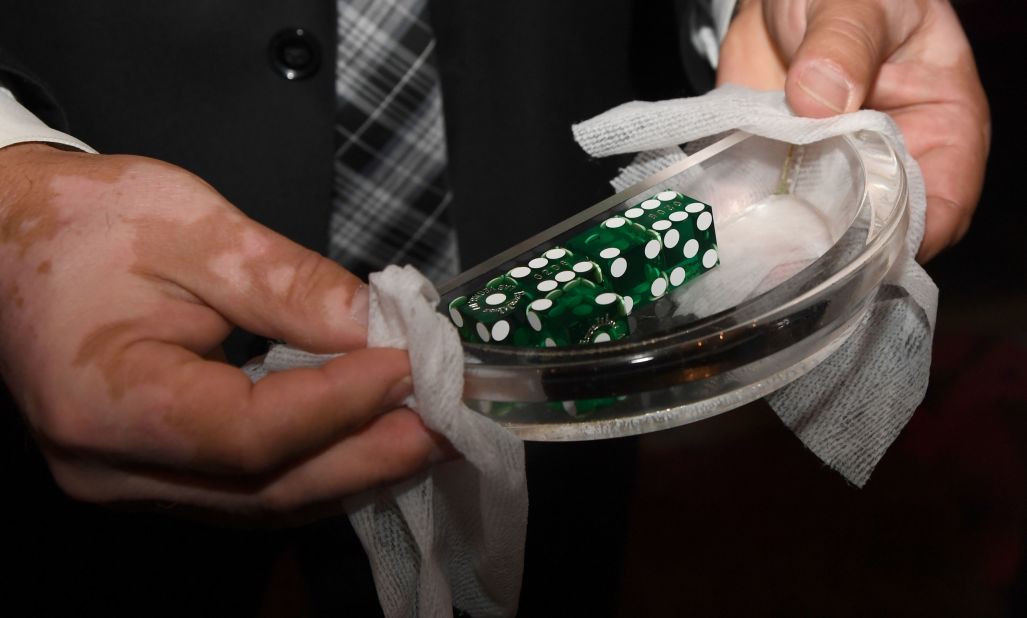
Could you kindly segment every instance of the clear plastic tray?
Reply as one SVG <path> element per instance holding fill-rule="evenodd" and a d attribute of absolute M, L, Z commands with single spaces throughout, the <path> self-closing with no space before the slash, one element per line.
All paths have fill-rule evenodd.
<path fill-rule="evenodd" d="M 889 143 L 879 134 L 866 132 L 799 147 L 738 132 L 458 276 L 442 288 L 443 306 L 457 296 L 475 292 L 498 270 L 508 269 L 609 216 L 608 212 L 639 203 L 657 190 L 675 190 L 713 205 L 721 265 L 632 315 L 632 333 L 627 339 L 596 345 L 540 349 L 466 343 L 465 396 L 468 404 L 528 440 L 586 440 L 650 432 L 704 419 L 765 396 L 808 372 L 836 349 L 851 333 L 902 247 L 908 222 L 905 172 Z M 605 403 L 587 415 L 573 416 L 576 401 L 603 399 Z"/>

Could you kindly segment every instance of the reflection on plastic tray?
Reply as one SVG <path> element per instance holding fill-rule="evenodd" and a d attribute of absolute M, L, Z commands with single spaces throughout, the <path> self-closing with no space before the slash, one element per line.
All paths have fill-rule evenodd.
<path fill-rule="evenodd" d="M 908 221 L 904 171 L 885 139 L 875 133 L 864 133 L 801 147 L 736 133 L 470 270 L 442 288 L 443 304 L 482 288 L 491 277 L 607 218 L 610 212 L 638 204 L 657 190 L 675 190 L 713 205 L 721 265 L 662 299 L 631 313 L 631 336 L 615 342 L 550 350 L 465 343 L 467 403 L 529 440 L 580 440 L 634 434 L 675 426 L 728 410 L 765 395 L 809 371 L 841 343 L 858 320 L 900 250 Z"/>

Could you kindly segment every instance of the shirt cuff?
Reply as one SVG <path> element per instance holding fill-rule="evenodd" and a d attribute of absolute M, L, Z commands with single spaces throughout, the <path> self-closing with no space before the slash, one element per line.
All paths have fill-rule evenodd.
<path fill-rule="evenodd" d="M 7 89 L 0 86 L 0 148 L 20 143 L 31 142 L 42 142 L 58 144 L 91 153 L 97 153 L 94 149 L 78 139 L 49 127 L 16 101 L 14 95 Z"/>

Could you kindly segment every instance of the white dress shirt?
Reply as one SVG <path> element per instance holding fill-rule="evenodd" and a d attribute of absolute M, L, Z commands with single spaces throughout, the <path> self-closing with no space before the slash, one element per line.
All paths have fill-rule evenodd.
<path fill-rule="evenodd" d="M 17 102 L 14 96 L 8 89 L 0 87 L 0 148 L 19 143 L 30 142 L 45 142 L 63 145 L 88 152 L 97 152 L 81 141 L 69 135 L 51 128 Z"/>

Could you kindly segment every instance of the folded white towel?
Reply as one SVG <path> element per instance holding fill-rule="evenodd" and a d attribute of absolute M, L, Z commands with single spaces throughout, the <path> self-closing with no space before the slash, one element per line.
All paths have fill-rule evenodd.
<path fill-rule="evenodd" d="M 447 319 L 435 311 L 440 298 L 430 282 L 413 268 L 391 266 L 370 276 L 369 346 L 408 349 L 415 394 L 405 403 L 420 414 L 426 426 L 445 436 L 461 454 L 463 459 L 438 465 L 412 479 L 384 489 L 368 492 L 347 501 L 347 512 L 369 558 L 382 608 L 386 617 L 434 617 L 450 615 L 453 605 L 477 617 L 510 616 L 516 613 L 521 581 L 528 506 L 523 443 L 503 428 L 462 404 L 464 358 L 458 335 Z M 285 345 L 274 346 L 262 362 L 246 368 L 253 379 L 292 367 L 319 366 L 334 356 L 310 354 Z"/>

